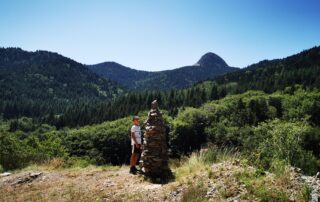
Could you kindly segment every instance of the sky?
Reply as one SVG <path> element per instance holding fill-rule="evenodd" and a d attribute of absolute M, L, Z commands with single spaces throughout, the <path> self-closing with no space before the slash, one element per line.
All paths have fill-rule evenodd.
<path fill-rule="evenodd" d="M 196 63 L 203 54 L 210 52 L 218 54 L 231 66 L 238 67 L 244 67 L 265 59 L 282 58 L 312 47 L 320 45 L 320 0 L 314 0 L 0 0 L 0 47 L 19 47 L 27 51 L 46 50 L 58 53 L 85 64 L 94 64 L 106 61 L 113 61 L 136 69 L 154 71 L 171 69 Z"/>

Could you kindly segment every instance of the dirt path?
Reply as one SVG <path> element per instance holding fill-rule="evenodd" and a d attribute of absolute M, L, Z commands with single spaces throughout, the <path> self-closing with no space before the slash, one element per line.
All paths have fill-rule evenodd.
<path fill-rule="evenodd" d="M 122 201 L 129 200 L 134 201 L 143 198 L 147 200 L 160 201 L 165 201 L 167 193 L 171 191 L 169 190 L 175 187 L 177 183 L 174 182 L 162 185 L 160 184 L 154 184 L 143 179 L 144 176 L 128 174 L 128 167 L 122 167 L 117 170 L 106 170 L 95 168 L 89 168 L 74 170 L 51 171 L 23 172 L 9 176 L 0 178 L 0 201 Z M 33 178 L 29 174 L 38 174 L 38 176 Z"/>

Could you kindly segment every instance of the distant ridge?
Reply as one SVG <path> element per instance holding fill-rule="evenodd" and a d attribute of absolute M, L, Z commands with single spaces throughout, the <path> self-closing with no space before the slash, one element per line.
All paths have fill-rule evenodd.
<path fill-rule="evenodd" d="M 109 79 L 103 78 L 95 74 L 84 65 L 73 60 L 53 52 L 45 51 L 37 51 L 33 52 L 25 51 L 19 48 L 0 48 L 0 76 L 1 98 L 11 100 L 15 99 L 24 101 L 25 100 L 33 101 L 38 100 L 49 100 L 64 101 L 68 102 L 73 100 L 93 98 L 106 99 L 112 99 L 118 92 L 122 91 L 117 84 Z"/>
<path fill-rule="evenodd" d="M 202 56 L 196 64 L 182 67 L 171 70 L 167 70 L 155 72 L 143 71 L 138 70 L 124 66 L 115 62 L 107 62 L 101 63 L 94 65 L 88 65 L 89 69 L 101 76 L 108 78 L 117 82 L 121 85 L 127 88 L 139 90 L 147 90 L 156 89 L 161 90 L 180 89 L 201 81 L 208 79 L 214 78 L 216 76 L 231 72 L 238 70 L 238 68 L 228 66 L 226 62 L 219 56 L 213 53 L 209 52 Z"/>

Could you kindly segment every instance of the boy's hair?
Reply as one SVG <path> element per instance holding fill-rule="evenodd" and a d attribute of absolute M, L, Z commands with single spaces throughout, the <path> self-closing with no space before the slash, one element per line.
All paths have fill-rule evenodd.
<path fill-rule="evenodd" d="M 133 121 L 139 119 L 139 116 L 133 116 L 133 120 L 132 118 Z"/>

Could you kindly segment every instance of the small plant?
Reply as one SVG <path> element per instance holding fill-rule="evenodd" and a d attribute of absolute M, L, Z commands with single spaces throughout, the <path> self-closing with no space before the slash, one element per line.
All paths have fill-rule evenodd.
<path fill-rule="evenodd" d="M 270 171 L 274 173 L 278 176 L 279 176 L 283 175 L 286 170 L 286 169 L 288 165 L 285 161 L 281 160 L 278 160 L 276 159 L 272 161 Z"/>
<path fill-rule="evenodd" d="M 187 189 L 183 191 L 181 201 L 184 202 L 203 202 L 207 201 L 206 196 L 205 198 L 206 190 L 203 184 L 204 183 L 198 183 L 196 184 L 191 184 Z"/>
<path fill-rule="evenodd" d="M 202 161 L 206 164 L 211 164 L 217 162 L 218 152 L 218 148 L 216 146 L 212 146 L 207 149 L 201 152 L 200 153 L 200 157 L 201 161 Z"/>
<path fill-rule="evenodd" d="M 69 168 L 73 168 L 71 167 L 75 168 L 76 167 L 80 168 L 84 168 L 90 165 L 90 162 L 88 158 L 82 157 L 83 158 L 79 157 L 70 157 L 66 158 L 66 159 L 64 163 L 64 166 L 62 167 Z"/>
<path fill-rule="evenodd" d="M 258 168 L 257 170 L 256 168 L 255 175 L 257 177 L 258 177 L 262 176 L 266 174 L 264 170 L 260 168 Z"/>
<path fill-rule="evenodd" d="M 300 192 L 300 197 L 303 199 L 301 200 L 307 202 L 311 200 L 311 194 L 312 190 L 309 185 L 305 184 L 304 184 L 301 189 Z"/>

